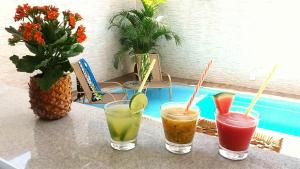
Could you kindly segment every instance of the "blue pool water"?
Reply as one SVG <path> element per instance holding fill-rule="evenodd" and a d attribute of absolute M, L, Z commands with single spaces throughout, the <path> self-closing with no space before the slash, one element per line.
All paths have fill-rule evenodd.
<path fill-rule="evenodd" d="M 258 113 L 259 111 L 261 117 L 259 123 L 259 128 L 267 129 L 292 135 L 300 137 L 300 102 L 295 102 L 270 98 L 263 97 L 259 99 L 254 108 Z M 157 118 L 160 118 L 160 106 L 164 103 L 169 101 L 168 89 L 148 89 L 147 94 L 148 100 L 149 102 L 147 107 L 144 112 L 146 115 Z M 203 95 L 207 96 L 202 100 L 197 103 L 201 111 L 200 116 L 206 118 L 214 120 L 214 116 L 215 106 L 212 96 L 217 93 L 222 92 L 222 90 L 218 89 L 205 88 L 201 88 L 197 96 Z M 178 102 L 187 102 L 193 91 L 194 87 L 189 86 L 177 85 L 173 85 L 173 101 Z M 233 105 L 238 106 L 249 106 L 250 102 L 252 101 L 253 95 L 246 94 L 236 93 L 235 98 Z M 133 91 L 128 90 L 129 98 L 133 95 Z M 103 105 L 97 105 L 97 107 L 103 107 Z"/>

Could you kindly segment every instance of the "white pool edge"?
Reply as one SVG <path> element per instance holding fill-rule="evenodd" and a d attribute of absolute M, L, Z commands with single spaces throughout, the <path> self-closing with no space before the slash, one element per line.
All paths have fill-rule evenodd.
<path fill-rule="evenodd" d="M 255 96 L 256 93 L 250 92 L 241 91 L 237 90 L 223 88 L 213 87 L 209 87 L 205 86 L 202 88 L 205 88 L 215 90 L 220 90 L 228 92 L 237 93 L 239 93 L 247 95 Z M 300 101 L 299 99 L 295 99 L 281 96 L 277 96 L 268 94 L 262 94 L 262 97 L 269 98 L 277 100 L 281 100 L 290 101 L 295 103 L 299 103 L 300 105 Z M 174 82 L 173 85 L 180 85 L 190 87 L 195 87 L 195 85 L 190 85 L 182 83 L 176 82 Z"/>

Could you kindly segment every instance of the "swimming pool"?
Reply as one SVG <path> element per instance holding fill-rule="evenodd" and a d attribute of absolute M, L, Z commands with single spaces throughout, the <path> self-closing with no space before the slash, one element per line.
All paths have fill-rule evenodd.
<path fill-rule="evenodd" d="M 285 100 L 281 100 L 276 98 L 262 97 L 258 101 L 254 108 L 255 110 L 259 112 L 261 117 L 258 128 L 261 128 L 275 131 L 292 135 L 300 137 L 300 102 L 296 102 Z M 156 118 L 160 118 L 160 106 L 164 103 L 169 101 L 168 89 L 148 89 L 147 93 L 148 101 L 148 105 L 143 114 Z M 215 106 L 212 96 L 217 93 L 222 92 L 222 89 L 201 88 L 197 96 L 206 95 L 206 97 L 197 103 L 201 111 L 200 116 L 206 118 L 214 120 L 214 116 Z M 194 90 L 194 86 L 177 85 L 173 85 L 173 97 L 172 101 L 179 102 L 186 102 L 189 98 Z M 241 93 L 236 93 L 235 98 L 233 105 L 240 106 L 248 106 L 252 100 L 253 95 Z M 129 98 L 133 95 L 133 91 L 128 90 Z M 94 105 L 98 107 L 103 107 L 103 105 Z"/>

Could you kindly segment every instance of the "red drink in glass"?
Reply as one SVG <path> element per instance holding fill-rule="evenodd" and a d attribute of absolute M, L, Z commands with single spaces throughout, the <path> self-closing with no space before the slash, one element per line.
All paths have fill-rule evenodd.
<path fill-rule="evenodd" d="M 258 123 L 258 113 L 252 110 L 251 114 L 247 115 L 244 114 L 246 108 L 242 107 L 237 107 L 233 106 L 228 113 L 222 114 L 216 112 L 216 119 L 219 138 L 219 143 L 220 147 L 219 152 L 223 157 L 228 158 L 234 160 L 241 160 L 246 158 L 248 153 L 247 153 L 250 142 L 253 134 L 255 130 Z"/>

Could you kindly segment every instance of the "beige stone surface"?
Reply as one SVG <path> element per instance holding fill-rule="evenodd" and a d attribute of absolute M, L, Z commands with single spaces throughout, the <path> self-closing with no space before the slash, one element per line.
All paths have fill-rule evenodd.
<path fill-rule="evenodd" d="M 86 168 L 93 169 L 99 168 L 103 169 L 110 168 L 123 169 L 127 168 L 172 169 L 188 168 L 227 169 L 237 169 L 241 168 L 248 169 L 300 169 L 300 159 L 286 156 L 276 153 L 251 147 L 249 157 L 245 160 L 236 162 L 224 159 L 217 154 L 218 143 L 216 138 L 200 134 L 196 134 L 193 144 L 193 149 L 191 153 L 184 155 L 174 155 L 165 150 L 164 145 L 164 136 L 161 123 L 155 121 L 143 119 L 141 127 L 138 137 L 138 143 L 136 148 L 130 151 L 124 152 L 117 151 L 112 149 L 109 144 L 110 137 L 104 115 L 103 109 L 93 107 L 76 103 L 73 103 L 71 112 L 65 118 L 55 121 L 43 121 L 34 116 L 29 107 L 27 90 L 22 89 L 0 84 L 0 92 L 1 98 L 0 107 L 1 111 L 0 116 L 0 157 L 13 162 L 23 168 L 30 169 L 64 169 L 68 168 L 77 169 L 82 169 Z"/>

